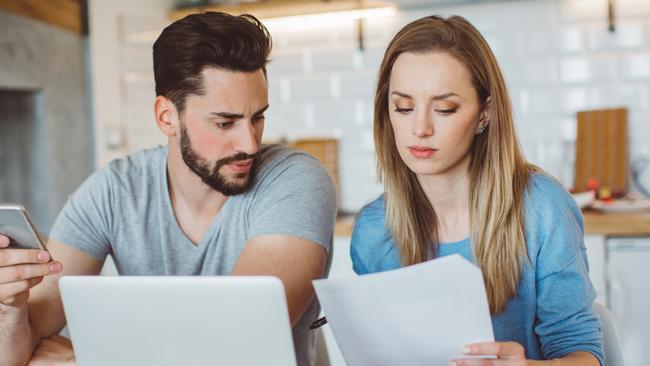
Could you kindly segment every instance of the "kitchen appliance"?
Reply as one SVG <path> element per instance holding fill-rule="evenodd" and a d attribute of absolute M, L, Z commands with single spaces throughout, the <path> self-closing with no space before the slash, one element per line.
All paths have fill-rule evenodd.
<path fill-rule="evenodd" d="M 609 307 L 612 311 L 619 331 L 622 350 L 626 365 L 646 365 L 650 357 L 650 291 L 646 279 L 650 278 L 650 237 L 642 238 L 610 238 L 607 242 L 607 267 L 608 278 L 607 282 Z"/>

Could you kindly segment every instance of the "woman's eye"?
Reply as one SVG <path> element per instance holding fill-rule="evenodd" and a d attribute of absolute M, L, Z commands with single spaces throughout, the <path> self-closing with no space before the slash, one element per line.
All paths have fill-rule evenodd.
<path fill-rule="evenodd" d="M 439 113 L 445 115 L 449 115 L 455 113 L 457 110 L 457 108 L 452 108 L 454 109 L 449 109 L 435 110 Z"/>
<path fill-rule="evenodd" d="M 265 116 L 263 115 L 259 115 L 261 116 L 257 116 L 253 118 L 253 123 L 257 123 L 262 122 L 265 120 Z"/>
<path fill-rule="evenodd" d="M 395 112 L 400 113 L 408 113 L 412 111 L 414 109 L 410 108 L 402 108 L 396 107 L 395 110 Z"/>

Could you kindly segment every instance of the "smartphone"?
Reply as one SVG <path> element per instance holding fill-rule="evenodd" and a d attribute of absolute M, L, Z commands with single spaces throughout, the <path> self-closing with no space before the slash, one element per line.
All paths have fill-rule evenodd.
<path fill-rule="evenodd" d="M 43 240 L 38 233 L 33 224 L 26 210 L 22 205 L 16 204 L 0 204 L 0 234 L 9 237 L 10 241 L 10 248 L 47 250 Z"/>

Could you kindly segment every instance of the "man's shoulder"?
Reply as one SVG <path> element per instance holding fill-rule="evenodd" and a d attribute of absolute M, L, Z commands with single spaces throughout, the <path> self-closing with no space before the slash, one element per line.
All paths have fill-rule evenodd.
<path fill-rule="evenodd" d="M 161 160 L 165 158 L 167 153 L 167 146 L 159 146 L 153 148 L 143 149 L 122 158 L 115 159 L 107 164 L 106 169 L 112 172 L 126 174 L 138 174 L 150 169 L 158 167 Z"/>
<path fill-rule="evenodd" d="M 161 161 L 165 159 L 167 154 L 167 146 L 159 146 L 154 148 L 146 149 L 141 150 L 122 158 L 115 159 L 110 162 L 104 167 L 98 170 L 94 175 L 94 180 L 100 180 L 114 188 L 126 188 L 131 190 L 138 186 L 141 187 L 146 187 L 150 186 L 152 180 L 157 180 L 161 170 L 160 167 Z"/>
<path fill-rule="evenodd" d="M 260 150 L 257 166 L 257 185 L 263 185 L 278 178 L 287 178 L 294 177 L 290 181 L 298 180 L 302 181 L 306 184 L 326 180 L 331 182 L 331 178 L 325 167 L 314 157 L 305 152 L 297 150 L 281 144 L 274 144 L 272 145 L 266 145 Z"/>
<path fill-rule="evenodd" d="M 312 156 L 305 152 L 291 148 L 282 144 L 272 144 L 268 145 L 264 145 L 259 152 L 259 167 L 261 171 L 271 169 L 277 166 L 286 166 L 301 162 L 305 162 L 308 164 L 312 164 L 319 165 L 318 160 Z"/>

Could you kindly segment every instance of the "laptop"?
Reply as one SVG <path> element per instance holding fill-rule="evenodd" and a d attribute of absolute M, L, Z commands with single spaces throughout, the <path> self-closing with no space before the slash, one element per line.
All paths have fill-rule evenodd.
<path fill-rule="evenodd" d="M 165 276 L 156 277 L 134 276 L 64 276 L 59 282 L 65 313 L 78 365 L 83 366 L 124 365 L 231 365 L 252 366 L 267 365 L 296 366 L 296 360 L 290 323 L 283 285 L 279 278 L 264 276 L 195 276 L 187 277 Z"/>

